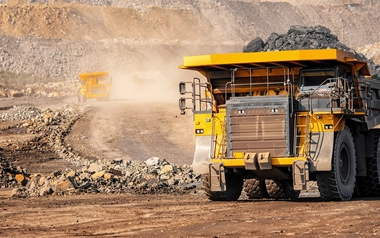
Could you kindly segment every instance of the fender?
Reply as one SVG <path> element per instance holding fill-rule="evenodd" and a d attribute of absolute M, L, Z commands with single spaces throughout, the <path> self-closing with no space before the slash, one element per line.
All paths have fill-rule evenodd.
<path fill-rule="evenodd" d="M 194 156 L 192 165 L 194 173 L 198 174 L 202 174 L 209 173 L 210 156 L 212 141 L 212 137 L 210 136 L 196 136 L 196 143 Z"/>
<path fill-rule="evenodd" d="M 334 138 L 335 132 L 311 132 L 310 145 L 310 171 L 314 172 L 315 171 L 331 171 L 332 167 L 332 159 L 334 143 Z"/>

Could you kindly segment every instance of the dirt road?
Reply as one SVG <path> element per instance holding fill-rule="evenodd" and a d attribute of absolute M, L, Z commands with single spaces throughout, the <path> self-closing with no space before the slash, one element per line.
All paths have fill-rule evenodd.
<path fill-rule="evenodd" d="M 11 189 L 0 189 L 0 237 L 7 237 L 78 237 L 88 236 L 111 237 L 261 237 L 277 236 L 316 237 L 375 237 L 380 235 L 379 209 L 380 202 L 378 198 L 345 202 L 324 202 L 317 198 L 302 199 L 298 202 L 265 200 L 240 200 L 236 202 L 209 202 L 202 190 L 184 195 L 135 195 L 131 194 L 109 195 L 95 195 L 57 196 L 24 198 L 10 198 Z M 179 117 L 176 102 L 165 102 L 147 103 L 140 100 L 115 99 L 108 102 L 88 102 L 89 112 L 77 122 L 65 140 L 78 152 L 93 159 L 104 158 L 112 159 L 119 158 L 143 161 L 152 156 L 157 156 L 178 164 L 190 164 L 194 146 L 191 127 L 191 118 Z M 68 162 L 61 159 L 52 154 L 40 152 L 33 154 L 7 154 L 8 158 L 14 157 L 12 162 L 26 167 L 31 173 L 42 172 L 47 173 L 70 166 Z M 55 107 L 67 103 L 75 103 L 71 97 L 62 101 L 56 100 L 28 102 L 40 108 Z M 5 108 L 23 102 L 16 100 L 2 101 Z M 16 139 L 22 140 L 22 134 Z"/>
<path fill-rule="evenodd" d="M 68 138 L 68 143 L 71 143 L 75 149 L 81 150 L 78 146 L 78 141 L 74 139 L 79 135 L 83 135 L 87 138 L 81 146 L 85 147 L 88 146 L 90 150 L 95 151 L 100 156 L 112 159 L 117 158 L 121 158 L 129 160 L 144 161 L 151 157 L 155 156 L 177 164 L 191 164 L 194 147 L 194 140 L 191 127 L 192 118 L 184 116 L 180 116 L 178 106 L 175 101 L 170 103 L 156 102 L 144 102 L 125 99 L 120 99 L 107 102 L 88 102 L 92 107 L 91 111 L 86 117 L 81 119 L 73 129 L 71 134 Z"/>
<path fill-rule="evenodd" d="M 226 202 L 208 202 L 202 195 L 170 196 L 100 195 L 36 198 L 24 200 L 0 198 L 1 212 L 0 236 L 5 237 L 79 237 L 89 236 L 108 237 L 272 237 L 372 237 L 380 236 L 379 211 L 379 201 L 375 200 L 340 202 L 322 202 L 318 200 L 312 200 L 300 202 L 278 201 L 248 201 Z"/>

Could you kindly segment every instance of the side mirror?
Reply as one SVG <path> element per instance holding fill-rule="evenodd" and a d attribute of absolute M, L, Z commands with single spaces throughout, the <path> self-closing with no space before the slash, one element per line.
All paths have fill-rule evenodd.
<path fill-rule="evenodd" d="M 179 85 L 179 91 L 181 95 L 187 94 L 186 93 L 186 86 L 184 82 L 180 82 Z"/>
<path fill-rule="evenodd" d="M 184 98 L 180 98 L 179 101 L 180 114 L 183 115 L 185 114 L 186 106 L 186 99 Z"/>

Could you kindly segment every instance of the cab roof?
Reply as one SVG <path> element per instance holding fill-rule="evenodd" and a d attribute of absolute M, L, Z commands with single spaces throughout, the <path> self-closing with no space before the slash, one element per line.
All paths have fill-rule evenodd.
<path fill-rule="evenodd" d="M 83 73 L 79 74 L 80 79 L 81 78 L 94 77 L 107 75 L 110 73 L 106 72 L 86 72 L 88 73 Z"/>
<path fill-rule="evenodd" d="M 185 56 L 183 65 L 178 68 L 185 69 L 196 70 L 202 73 L 218 70 L 231 70 L 237 68 L 256 68 L 279 67 L 322 67 L 340 64 L 354 65 L 357 72 L 361 75 L 366 76 L 370 76 L 370 72 L 368 68 L 367 62 L 356 59 L 353 53 L 335 49 L 310 49 L 306 50 L 299 50 L 277 51 L 261 52 L 239 53 L 216 54 L 192 56 Z"/>

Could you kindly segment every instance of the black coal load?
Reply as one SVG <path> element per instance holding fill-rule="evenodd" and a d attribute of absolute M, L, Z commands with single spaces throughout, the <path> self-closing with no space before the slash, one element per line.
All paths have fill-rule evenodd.
<path fill-rule="evenodd" d="M 336 35 L 332 34 L 330 29 L 320 25 L 312 27 L 295 25 L 290 27 L 290 28 L 286 34 L 282 34 L 272 33 L 265 43 L 260 37 L 251 40 L 243 49 L 243 52 L 257 52 L 281 50 L 313 49 L 337 49 L 352 52 L 359 60 L 367 61 L 372 75 L 375 79 L 380 79 L 380 65 L 376 65 L 373 61 L 368 59 L 362 54 L 358 53 L 354 50 L 341 43 Z"/>

